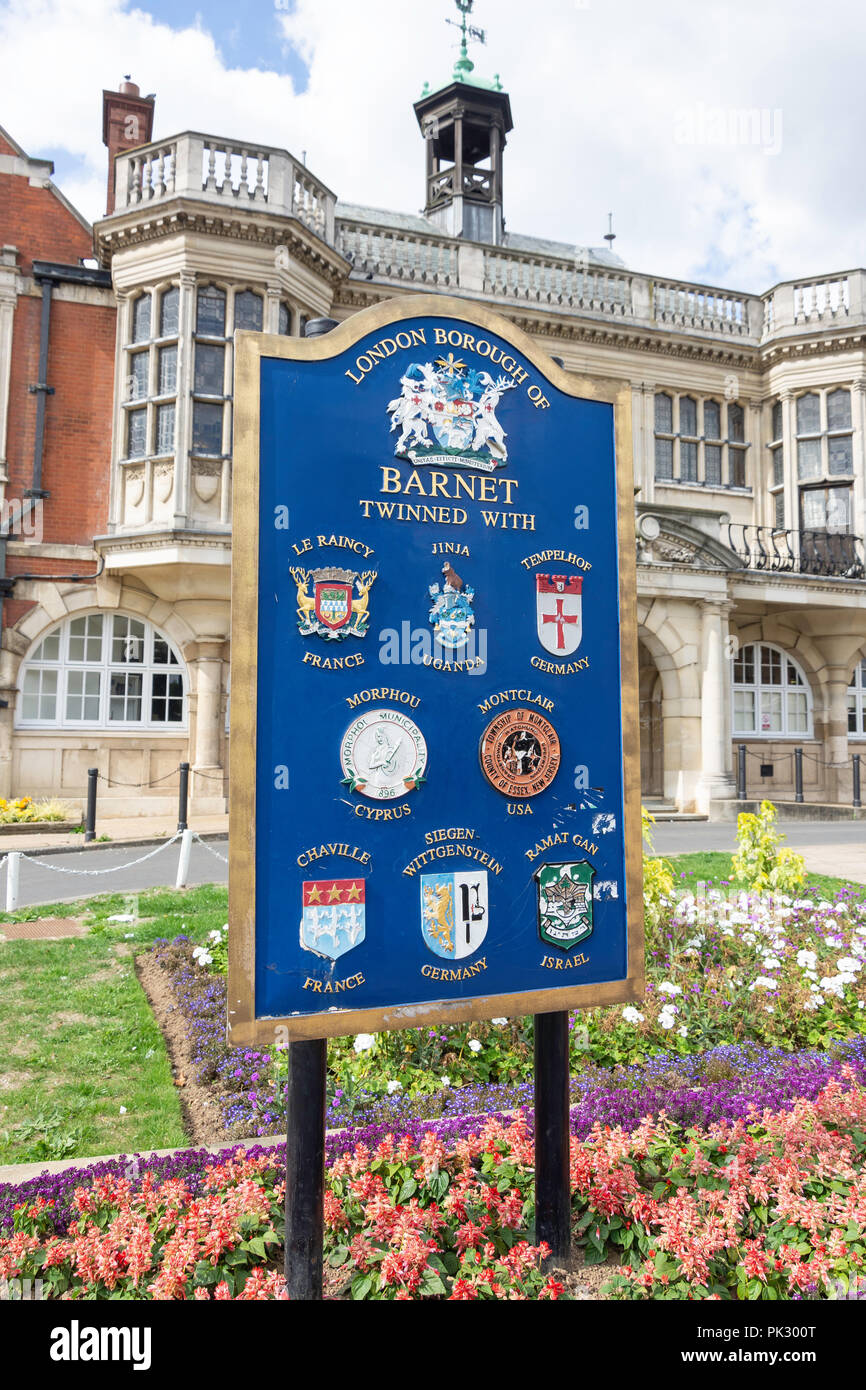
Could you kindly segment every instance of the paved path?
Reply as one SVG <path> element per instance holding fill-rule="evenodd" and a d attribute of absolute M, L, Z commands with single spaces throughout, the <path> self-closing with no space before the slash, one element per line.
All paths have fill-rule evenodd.
<path fill-rule="evenodd" d="M 36 904 L 72 901 L 102 893 L 132 893 L 156 887 L 174 885 L 177 872 L 179 841 L 138 864 L 132 863 L 150 853 L 149 847 L 129 845 L 96 848 L 61 854 L 41 854 L 20 863 L 18 906 L 23 907 Z M 194 841 L 190 861 L 188 885 L 227 882 L 228 865 L 215 857 L 214 852 L 227 859 L 227 840 L 221 839 L 202 844 Z M 0 911 L 5 904 L 5 865 L 0 871 Z M 70 873 L 69 870 L 87 870 L 86 874 Z M 95 872 L 110 869 L 115 872 Z"/>
<path fill-rule="evenodd" d="M 786 838 L 784 843 L 803 855 L 808 869 L 814 872 L 845 878 L 857 882 L 866 882 L 866 822 L 829 822 L 779 821 L 776 826 Z M 732 853 L 736 845 L 736 824 L 729 823 L 693 822 L 689 823 L 659 822 L 653 828 L 653 839 L 656 852 L 669 855 L 706 851 L 723 851 Z"/>
<path fill-rule="evenodd" d="M 174 886 L 179 848 L 177 844 L 127 869 L 122 868 L 148 853 L 150 847 L 139 843 L 98 847 L 60 854 L 41 853 L 20 864 L 19 906 L 72 901 L 100 893 L 141 891 L 158 886 Z M 778 822 L 787 844 L 803 854 L 809 870 L 866 883 L 866 822 L 795 822 Z M 653 830 L 656 853 L 672 855 L 691 852 L 718 850 L 733 853 L 737 833 L 734 823 L 658 822 Z M 193 845 L 188 883 L 227 883 L 229 867 L 208 850 L 227 858 L 227 838 Z M 80 876 L 56 870 L 118 868 L 118 872 Z M 5 869 L 0 869 L 0 910 L 5 902 Z M 18 847 L 26 854 L 37 848 L 32 842 Z"/>

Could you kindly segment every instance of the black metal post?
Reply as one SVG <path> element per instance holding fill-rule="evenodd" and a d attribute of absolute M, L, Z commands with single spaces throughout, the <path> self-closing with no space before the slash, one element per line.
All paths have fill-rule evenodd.
<path fill-rule="evenodd" d="M 98 768 L 89 768 L 87 775 L 88 779 L 86 813 L 85 820 L 85 842 L 92 842 L 95 838 L 95 829 Z"/>
<path fill-rule="evenodd" d="M 323 1262 L 323 1213 L 325 1150 L 326 1076 L 327 1043 L 325 1039 L 291 1042 L 289 1049 L 289 1075 L 288 1088 L 285 1265 L 285 1274 L 289 1299 L 295 1301 L 321 1301 Z"/>
<path fill-rule="evenodd" d="M 794 750 L 795 770 L 795 803 L 803 803 L 804 799 L 803 790 L 803 748 L 797 748 Z"/>
<path fill-rule="evenodd" d="M 189 762 L 182 762 L 179 766 L 179 790 L 178 823 L 177 828 L 179 832 L 187 829 L 189 779 L 190 767 Z"/>
<path fill-rule="evenodd" d="M 738 785 L 737 796 L 740 801 L 745 801 L 747 796 L 746 785 L 746 756 L 747 750 L 746 745 L 740 744 L 738 747 Z"/>
<path fill-rule="evenodd" d="M 861 768 L 861 755 L 855 754 L 853 757 L 853 808 L 859 808 L 862 806 L 861 795 L 861 784 L 860 780 Z"/>
<path fill-rule="evenodd" d="M 571 1256 L 570 1143 L 569 1108 L 569 1016 L 567 1011 L 536 1015 L 534 1021 L 536 1242 L 546 1241 L 555 1262 L 568 1264 Z"/>

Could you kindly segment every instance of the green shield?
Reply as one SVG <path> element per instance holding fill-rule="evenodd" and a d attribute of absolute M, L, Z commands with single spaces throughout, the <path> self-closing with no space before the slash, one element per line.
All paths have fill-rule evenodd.
<path fill-rule="evenodd" d="M 593 908 L 592 881 L 597 870 L 587 861 L 541 865 L 535 874 L 537 889 L 539 934 L 542 941 L 566 952 L 591 935 L 593 927 Z"/>

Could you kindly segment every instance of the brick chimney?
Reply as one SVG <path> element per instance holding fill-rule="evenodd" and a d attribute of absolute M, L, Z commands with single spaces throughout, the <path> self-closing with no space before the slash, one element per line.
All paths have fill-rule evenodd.
<path fill-rule="evenodd" d="M 126 75 L 117 92 L 103 90 L 103 143 L 107 146 L 109 154 L 106 215 L 111 215 L 115 206 L 115 156 L 150 142 L 152 134 L 155 96 L 141 97 L 139 87 Z"/>

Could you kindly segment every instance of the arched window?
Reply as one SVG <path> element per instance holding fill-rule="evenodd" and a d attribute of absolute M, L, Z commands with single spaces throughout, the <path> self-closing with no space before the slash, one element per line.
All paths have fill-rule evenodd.
<path fill-rule="evenodd" d="M 100 728 L 119 732 L 128 729 L 178 731 L 186 727 L 186 678 L 183 664 L 170 642 L 154 627 L 142 619 L 118 613 L 95 612 L 65 620 L 43 637 L 22 667 L 16 723 L 19 728 Z"/>
<path fill-rule="evenodd" d="M 735 735 L 747 735 L 760 738 L 812 737 L 812 699 L 808 680 L 792 657 L 771 644 L 748 644 L 741 648 L 733 664 L 733 731 Z"/>
<path fill-rule="evenodd" d="M 858 664 L 854 671 L 848 693 L 848 727 L 849 735 L 855 738 L 866 738 L 866 659 L 862 659 Z"/>

